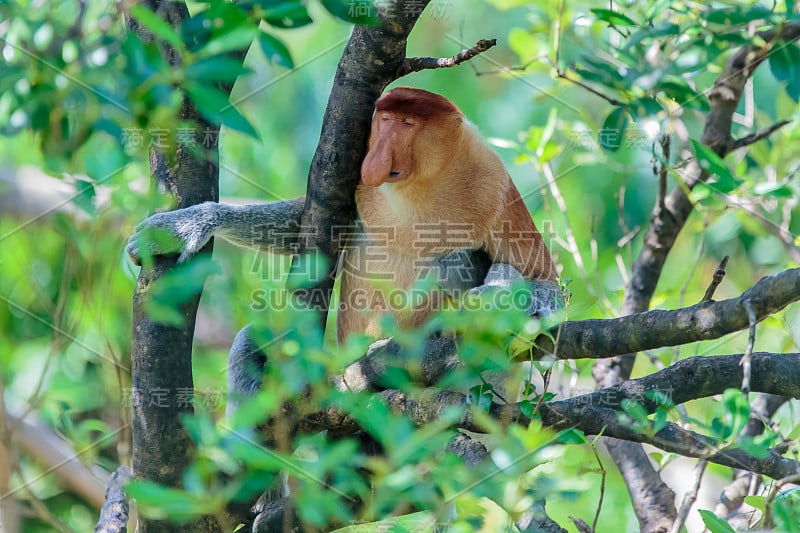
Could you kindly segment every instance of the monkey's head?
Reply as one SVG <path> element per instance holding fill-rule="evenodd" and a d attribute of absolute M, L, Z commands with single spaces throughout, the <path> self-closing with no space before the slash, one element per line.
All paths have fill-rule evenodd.
<path fill-rule="evenodd" d="M 368 152 L 361 166 L 361 179 L 364 184 L 377 187 L 385 183 L 400 183 L 411 178 L 433 176 L 450 158 L 464 120 L 463 114 L 453 103 L 444 97 L 424 90 L 407 87 L 400 87 L 387 92 L 377 101 L 371 129 Z"/>

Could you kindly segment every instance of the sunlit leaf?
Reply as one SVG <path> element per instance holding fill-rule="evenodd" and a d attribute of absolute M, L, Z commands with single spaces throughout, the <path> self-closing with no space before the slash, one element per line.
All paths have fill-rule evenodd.
<path fill-rule="evenodd" d="M 267 33 L 261 32 L 258 38 L 260 46 L 265 56 L 271 63 L 285 67 L 290 69 L 294 69 L 294 63 L 289 50 L 284 43 L 275 37 Z"/>
<path fill-rule="evenodd" d="M 616 26 L 635 26 L 636 24 L 631 18 L 621 13 L 607 9 L 599 8 L 592 8 L 591 11 L 596 16 L 598 20 L 604 21 Z"/>
<path fill-rule="evenodd" d="M 158 37 L 170 44 L 173 48 L 180 49 L 184 46 L 180 37 L 175 30 L 170 24 L 148 9 L 140 4 L 135 4 L 130 7 L 130 12 L 137 21 L 148 30 Z"/>
<path fill-rule="evenodd" d="M 716 516 L 713 512 L 706 510 L 698 510 L 701 516 L 704 524 L 709 530 L 712 533 L 735 533 L 735 530 L 724 520 Z"/>
<path fill-rule="evenodd" d="M 221 124 L 232 129 L 242 132 L 258 139 L 258 134 L 248 120 L 237 111 L 225 93 L 217 89 L 194 83 L 187 83 L 185 89 L 200 113 L 208 120 L 214 124 Z"/>
<path fill-rule="evenodd" d="M 228 82 L 236 80 L 239 76 L 251 72 L 245 67 L 244 67 L 241 60 L 222 55 L 202 59 L 187 66 L 184 70 L 185 77 L 190 80 L 207 81 L 219 81 Z"/>
<path fill-rule="evenodd" d="M 736 179 L 721 157 L 708 147 L 692 138 L 691 142 L 701 168 L 717 176 L 716 180 L 710 184 L 715 192 L 726 193 L 731 192 L 741 184 L 741 180 Z"/>

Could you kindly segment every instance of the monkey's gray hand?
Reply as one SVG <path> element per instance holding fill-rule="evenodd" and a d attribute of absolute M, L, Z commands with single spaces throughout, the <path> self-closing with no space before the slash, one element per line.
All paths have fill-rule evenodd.
<path fill-rule="evenodd" d="M 526 313 L 530 316 L 545 317 L 551 315 L 565 307 L 564 296 L 559 286 L 556 282 L 546 280 L 526 281 L 528 288 L 528 298 L 522 303 L 527 303 Z M 510 290 L 513 285 L 525 281 L 521 273 L 512 266 L 504 263 L 495 263 L 490 268 L 484 280 L 483 284 L 468 291 L 468 295 L 475 295 L 483 297 L 491 297 L 492 292 Z"/>
<path fill-rule="evenodd" d="M 156 256 L 180 252 L 179 262 L 185 261 L 189 257 L 201 250 L 214 234 L 219 223 L 219 213 L 222 206 L 212 201 L 177 210 L 157 213 L 138 224 L 134 229 L 134 233 L 130 238 L 126 247 L 126 251 L 136 265 L 141 265 L 142 255 Z"/>

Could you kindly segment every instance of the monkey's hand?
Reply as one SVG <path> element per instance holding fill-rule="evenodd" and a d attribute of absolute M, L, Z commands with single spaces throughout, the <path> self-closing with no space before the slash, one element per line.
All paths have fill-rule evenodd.
<path fill-rule="evenodd" d="M 141 265 L 142 256 L 153 256 L 180 253 L 178 261 L 181 262 L 202 249 L 218 228 L 223 212 L 227 206 L 212 202 L 206 202 L 182 209 L 154 214 L 135 227 L 126 247 L 126 251 L 136 265 Z"/>
<path fill-rule="evenodd" d="M 241 205 L 207 202 L 181 209 L 155 214 L 135 227 L 134 234 L 129 240 L 126 250 L 136 264 L 141 264 L 142 255 L 150 256 L 180 253 L 179 261 L 183 261 L 203 248 L 212 236 L 217 235 L 236 245 L 281 254 L 295 254 L 305 199 L 299 198 L 263 204 Z"/>
<path fill-rule="evenodd" d="M 529 295 L 528 304 L 526 311 L 529 316 L 545 317 L 553 314 L 565 307 L 564 296 L 557 282 L 545 280 L 525 281 L 521 273 L 511 265 L 503 263 L 494 263 L 490 268 L 484 280 L 483 284 L 468 291 L 468 296 L 479 296 L 484 297 L 495 291 L 510 290 L 512 286 L 525 282 L 528 288 Z"/>

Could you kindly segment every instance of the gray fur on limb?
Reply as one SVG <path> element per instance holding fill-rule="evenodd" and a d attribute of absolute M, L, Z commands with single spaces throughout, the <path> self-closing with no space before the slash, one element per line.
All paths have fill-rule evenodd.
<path fill-rule="evenodd" d="M 150 255 L 161 255 L 180 252 L 179 261 L 184 261 L 197 252 L 215 235 L 237 245 L 282 254 L 290 254 L 296 251 L 300 223 L 305 197 L 264 204 L 238 205 L 210 202 L 206 202 L 186 208 L 154 214 L 136 226 L 125 250 L 136 264 L 141 264 L 141 258 L 145 250 Z M 164 243 L 164 239 L 153 239 L 153 234 L 160 232 L 170 237 L 172 242 Z"/>

